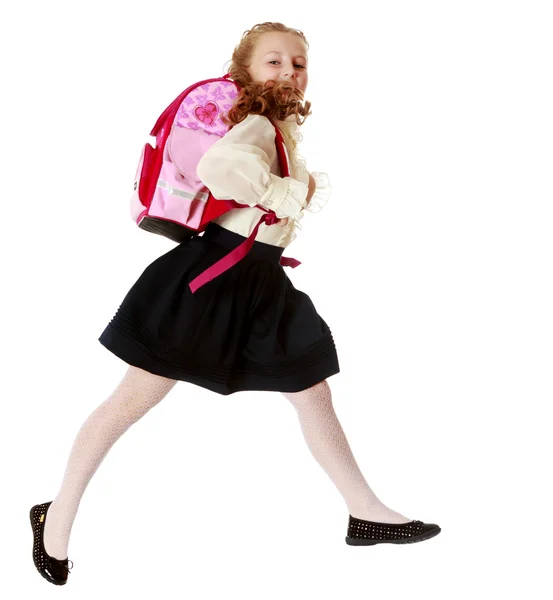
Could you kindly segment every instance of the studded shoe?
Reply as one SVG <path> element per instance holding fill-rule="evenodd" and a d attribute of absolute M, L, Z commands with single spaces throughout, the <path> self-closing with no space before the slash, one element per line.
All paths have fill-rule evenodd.
<path fill-rule="evenodd" d="M 415 520 L 406 523 L 398 524 L 382 523 L 358 519 L 350 515 L 347 534 L 345 540 L 347 544 L 355 546 L 374 545 L 380 543 L 387 543 L 402 544 L 420 542 L 431 538 L 437 535 L 441 532 L 441 528 L 435 524 L 428 524 L 421 521 Z"/>
<path fill-rule="evenodd" d="M 36 505 L 31 508 L 30 513 L 30 519 L 34 537 L 33 544 L 33 560 L 36 567 L 41 575 L 50 582 L 56 585 L 63 585 L 67 583 L 68 574 L 73 566 L 73 562 L 68 559 L 60 560 L 50 556 L 46 553 L 44 545 L 44 529 L 46 514 L 49 507 L 52 501 L 45 503 Z M 68 562 L 71 562 L 71 568 L 69 568 Z"/>

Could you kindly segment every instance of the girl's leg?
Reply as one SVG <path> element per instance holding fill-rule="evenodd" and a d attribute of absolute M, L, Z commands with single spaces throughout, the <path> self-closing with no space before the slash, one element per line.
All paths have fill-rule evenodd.
<path fill-rule="evenodd" d="M 331 479 L 343 497 L 352 516 L 359 519 L 389 523 L 405 523 L 412 520 L 389 508 L 382 503 L 370 488 L 363 476 L 357 464 L 333 407 L 329 383 L 325 380 L 307 389 L 294 393 L 283 392 L 284 396 L 291 401 L 297 411 L 302 431 L 312 454 Z"/>
<path fill-rule="evenodd" d="M 95 409 L 81 427 L 73 444 L 60 490 L 48 510 L 44 530 L 44 542 L 46 553 L 60 561 L 68 557 L 68 544 L 71 531 L 80 501 L 89 482 L 111 447 L 124 432 L 164 398 L 177 382 L 148 372 L 130 365 L 123 379 L 108 399 Z"/>

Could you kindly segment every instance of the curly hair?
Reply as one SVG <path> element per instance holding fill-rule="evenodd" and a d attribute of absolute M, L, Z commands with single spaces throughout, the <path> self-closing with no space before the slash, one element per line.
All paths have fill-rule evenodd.
<path fill-rule="evenodd" d="M 241 42 L 235 47 L 228 71 L 232 79 L 241 89 L 239 94 L 227 115 L 226 123 L 232 126 L 244 120 L 250 114 L 257 114 L 280 120 L 285 120 L 293 114 L 297 124 L 302 125 L 305 120 L 311 113 L 311 103 L 304 100 L 303 92 L 287 81 L 279 82 L 269 80 L 263 84 L 253 82 L 248 70 L 256 43 L 264 33 L 275 31 L 297 35 L 309 48 L 306 38 L 302 32 L 277 22 L 266 22 L 256 25 L 251 29 L 244 32 Z"/>

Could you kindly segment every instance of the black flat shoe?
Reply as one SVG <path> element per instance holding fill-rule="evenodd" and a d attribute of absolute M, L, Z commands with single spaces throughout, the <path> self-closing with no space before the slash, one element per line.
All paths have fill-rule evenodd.
<path fill-rule="evenodd" d="M 347 536 L 345 540 L 348 545 L 358 546 L 373 545 L 380 543 L 387 543 L 402 544 L 420 542 L 431 538 L 439 534 L 442 528 L 435 524 L 429 524 L 416 520 L 401 524 L 395 524 L 367 521 L 355 518 L 350 515 L 349 520 Z"/>
<path fill-rule="evenodd" d="M 73 566 L 72 561 L 67 558 L 62 561 L 48 555 L 45 550 L 44 543 L 44 525 L 47 511 L 52 501 L 45 503 L 33 506 L 30 511 L 30 518 L 34 536 L 33 545 L 33 560 L 36 567 L 41 575 L 50 582 L 57 585 L 63 585 L 67 582 L 68 574 Z M 67 564 L 71 562 L 71 569 Z"/>

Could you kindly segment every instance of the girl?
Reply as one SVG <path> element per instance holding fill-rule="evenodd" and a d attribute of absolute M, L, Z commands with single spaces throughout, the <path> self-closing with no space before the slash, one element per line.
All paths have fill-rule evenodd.
<path fill-rule="evenodd" d="M 333 408 L 328 378 L 340 370 L 331 330 L 316 310 L 309 296 L 295 288 L 279 262 L 284 249 L 294 240 L 304 209 L 317 213 L 329 198 L 326 175 L 309 173 L 295 151 L 300 137 L 298 128 L 310 113 L 310 102 L 302 102 L 308 81 L 307 41 L 301 32 L 278 23 L 262 23 L 245 32 L 233 54 L 229 74 L 242 90 L 227 115 L 232 129 L 209 149 L 198 165 L 197 174 L 217 199 L 234 199 L 249 206 L 228 211 L 209 224 L 203 235 L 183 242 L 150 264 L 132 287 L 98 340 L 130 366 L 114 393 L 87 418 L 74 442 L 62 484 L 55 500 L 31 507 L 31 521 L 34 535 L 33 556 L 37 569 L 51 584 L 65 584 L 70 570 L 67 552 L 70 534 L 81 498 L 95 471 L 117 439 L 169 393 L 177 381 L 187 381 L 226 396 L 242 390 L 268 390 L 282 393 L 295 407 L 308 448 L 343 496 L 350 515 L 346 541 L 350 545 L 418 542 L 439 534 L 439 526 L 410 519 L 384 505 L 372 491 L 360 471 Z M 279 221 L 272 225 L 262 224 L 249 255 L 192 295 L 187 283 L 246 239 L 264 212 L 256 204 L 274 210 Z M 279 177 L 274 123 L 282 130 L 290 160 L 291 177 Z"/>

